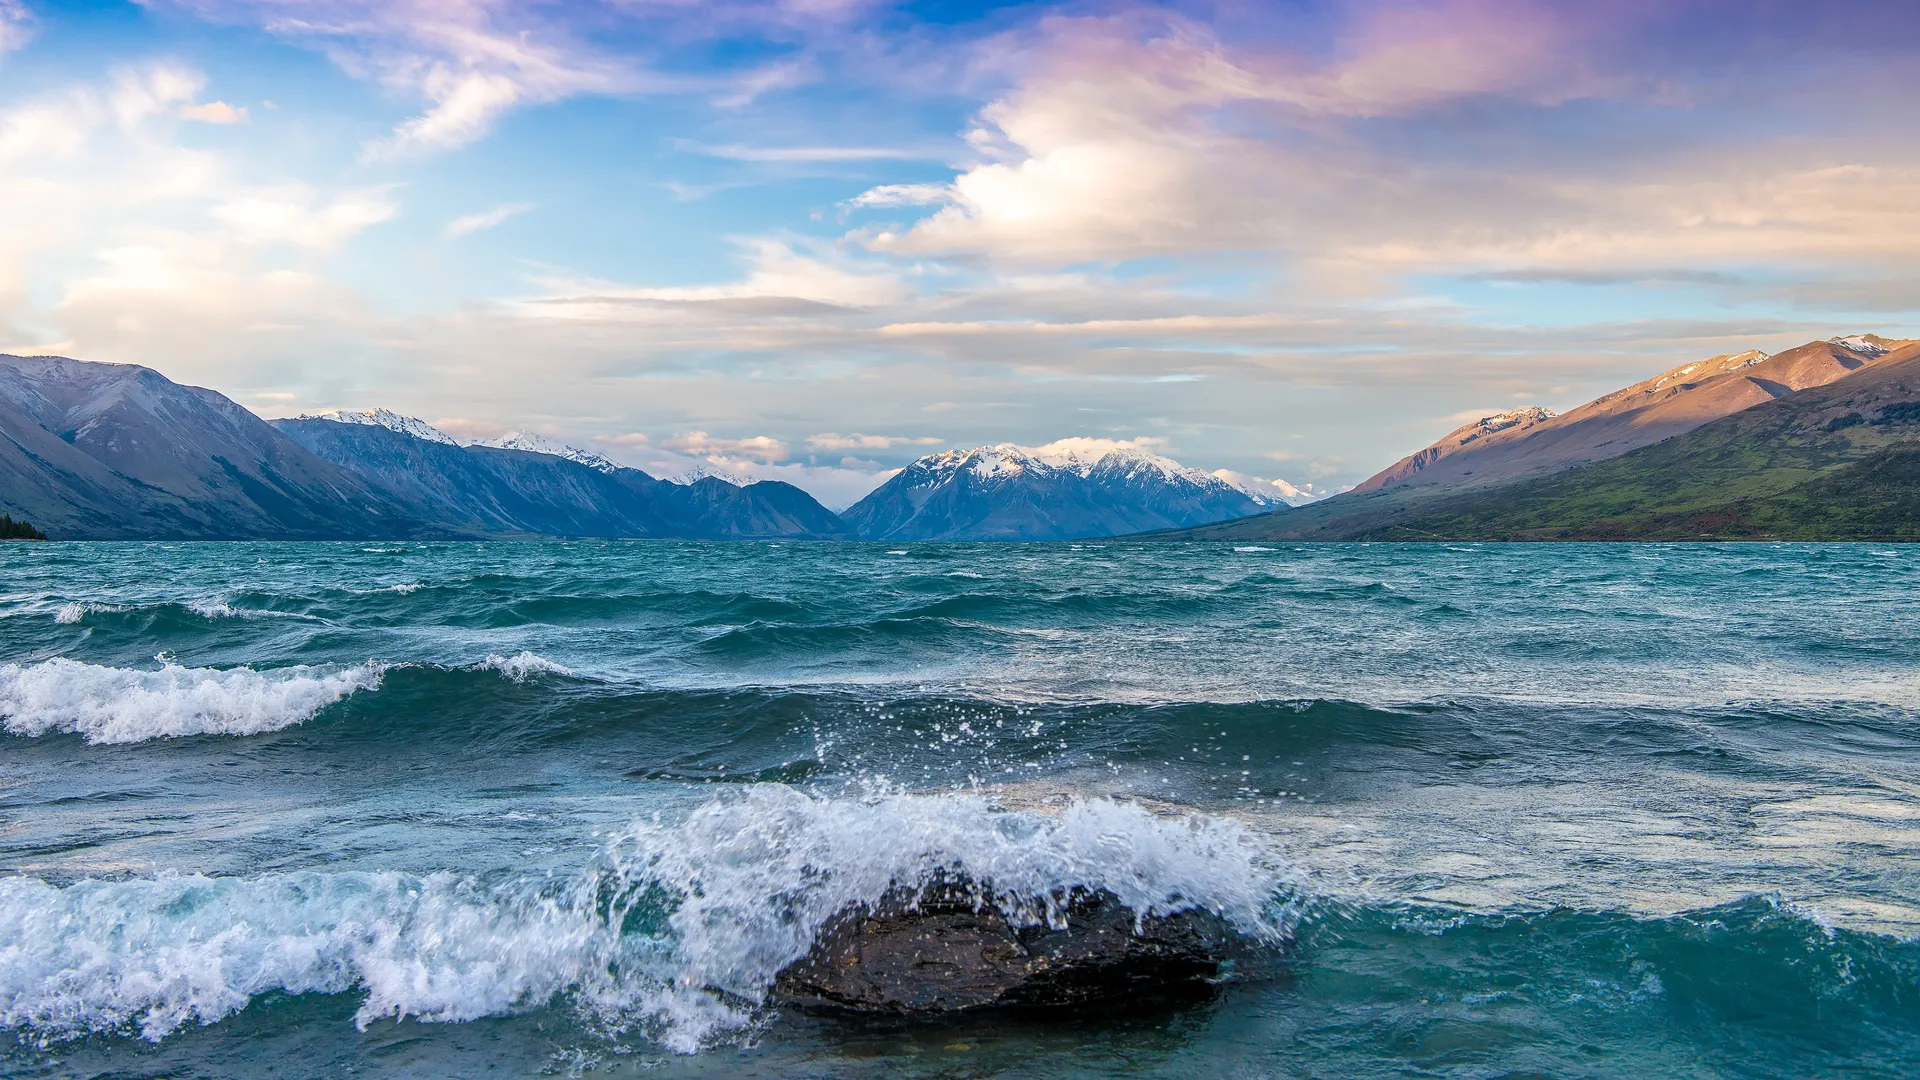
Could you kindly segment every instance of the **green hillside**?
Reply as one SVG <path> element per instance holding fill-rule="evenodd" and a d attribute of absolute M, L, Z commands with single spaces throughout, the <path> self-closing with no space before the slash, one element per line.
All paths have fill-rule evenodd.
<path fill-rule="evenodd" d="M 1451 540 L 1906 539 L 1920 538 L 1920 515 L 1913 492 L 1920 477 L 1920 356 L 1886 362 L 1829 384 L 1756 406 L 1627 454 L 1529 482 L 1467 491 L 1389 489 L 1342 496 L 1305 508 L 1156 536 L 1165 539 L 1262 540 Z"/>
<path fill-rule="evenodd" d="M 1896 539 L 1914 534 L 1913 500 L 1905 488 L 1920 450 L 1920 359 L 1895 363 L 1737 413 L 1661 443 L 1548 478 L 1452 499 L 1387 525 L 1355 531 L 1351 539 L 1603 540 L 1791 537 L 1798 539 Z"/>

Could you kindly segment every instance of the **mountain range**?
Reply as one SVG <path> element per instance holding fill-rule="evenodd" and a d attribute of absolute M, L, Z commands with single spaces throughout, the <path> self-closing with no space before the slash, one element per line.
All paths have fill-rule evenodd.
<path fill-rule="evenodd" d="M 1280 499 L 1252 493 L 1215 476 L 1150 453 L 1128 448 L 1051 453 L 1006 444 L 927 455 L 913 462 L 843 514 L 862 537 L 880 540 L 1056 540 L 1104 537 L 1214 522 L 1254 514 L 1280 503 Z"/>
<path fill-rule="evenodd" d="M 312 414 L 268 422 L 212 390 L 176 384 L 149 368 L 48 357 L 0 356 L 0 510 L 62 539 L 229 539 L 606 537 L 1011 540 L 1089 538 L 1221 521 L 1312 496 L 1250 477 L 1237 483 L 1146 452 L 1122 448 L 1073 448 L 1053 453 L 1002 446 L 930 455 L 908 467 L 841 516 L 793 485 L 698 472 L 673 483 L 531 432 L 466 445 L 418 419 L 379 409 Z"/>
<path fill-rule="evenodd" d="M 1920 429 L 1920 342 L 1856 335 L 1807 344 L 1772 356 L 1753 350 L 1685 365 L 1559 414 L 1538 407 L 1496 415 L 1465 425 L 1340 495 L 1303 508 L 1155 535 L 1165 539 L 1293 540 L 1733 539 L 1771 537 L 1803 539 L 1895 539 L 1920 537 L 1920 500 L 1899 482 L 1916 468 L 1915 439 Z"/>
<path fill-rule="evenodd" d="M 0 354 L 0 511 L 16 534 L 34 526 L 57 539 L 664 537 L 693 539 L 1064 540 L 1142 534 L 1144 539 L 1318 540 L 1696 539 L 1703 538 L 1920 539 L 1920 342 L 1854 334 L 1771 354 L 1752 349 L 1683 365 L 1561 413 L 1535 406 L 1483 416 L 1390 465 L 1347 492 L 1322 500 L 1278 483 L 1192 469 L 1134 446 L 1080 439 L 1031 448 L 1005 444 L 927 454 L 838 515 L 795 486 L 702 470 L 670 482 L 530 431 L 466 445 L 418 419 L 375 408 L 265 421 L 215 391 L 177 384 L 147 367 Z"/>

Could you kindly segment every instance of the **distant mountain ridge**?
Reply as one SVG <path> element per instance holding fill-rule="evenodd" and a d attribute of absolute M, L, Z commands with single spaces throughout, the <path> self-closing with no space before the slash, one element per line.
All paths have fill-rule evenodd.
<path fill-rule="evenodd" d="M 1631 453 L 1540 479 L 1464 495 L 1363 534 L 1363 539 L 1632 540 L 1760 539 L 1920 540 L 1920 352 L 1919 345 L 1887 350 L 1885 361 L 1842 379 L 1752 407 Z"/>
<path fill-rule="evenodd" d="M 428 425 L 381 410 L 368 411 L 385 414 L 391 422 L 367 424 L 309 417 L 275 421 L 272 425 L 317 456 L 336 465 L 435 523 L 502 536 L 662 537 L 711 539 L 848 538 L 849 531 L 841 520 L 799 489 L 781 482 L 761 482 L 742 489 L 713 480 L 687 488 L 579 451 L 565 455 L 525 447 L 558 445 L 541 437 L 511 436 L 495 442 L 516 442 L 516 447 L 481 443 L 463 446 L 417 433 Z"/>
<path fill-rule="evenodd" d="M 1847 466 L 1872 452 L 1892 454 L 1873 476 L 1883 496 L 1903 470 L 1899 441 L 1920 436 L 1900 419 L 1909 407 L 1920 413 L 1920 393 L 1907 400 L 1907 387 L 1920 388 L 1920 343 L 1863 333 L 1814 342 L 1773 355 L 1755 349 L 1680 366 L 1558 415 L 1532 409 L 1473 422 L 1382 471 L 1351 491 L 1296 511 L 1161 533 L 1156 538 L 1238 540 L 1669 538 L 1684 517 L 1727 498 L 1780 498 L 1793 484 L 1820 482 L 1793 510 L 1714 511 L 1720 524 L 1684 533 L 1690 539 L 1705 535 L 1765 535 L 1775 525 L 1800 538 L 1822 538 L 1820 520 L 1854 522 L 1832 535 L 1861 536 L 1868 525 L 1844 505 L 1844 485 L 1822 472 Z M 1847 436 L 1773 427 L 1771 419 L 1853 398 L 1886 404 L 1892 411 L 1852 422 L 1846 409 L 1820 422 L 1871 429 Z M 1745 534 L 1726 523 L 1746 520 Z M 1645 523 L 1662 514 L 1660 530 Z M 1767 462 L 1798 461 L 1792 468 Z"/>
<path fill-rule="evenodd" d="M 575 536 L 699 538 L 849 538 L 847 526 L 798 487 L 771 481 L 740 488 L 713 479 L 686 488 L 522 432 L 502 440 L 516 447 L 463 446 L 425 422 L 382 409 L 329 413 L 268 423 L 215 391 L 176 384 L 146 367 L 47 357 L 0 356 L 0 512 L 31 522 L 57 539 L 331 539 Z"/>
<path fill-rule="evenodd" d="M 882 540 L 1056 540 L 1104 537 L 1157 528 L 1178 527 L 1254 514 L 1273 505 L 1213 475 L 1138 449 L 1070 448 L 1049 455 L 1008 443 L 925 455 L 908 466 L 842 514 L 863 538 Z"/>
<path fill-rule="evenodd" d="M 1357 485 L 1353 491 L 1363 492 L 1404 485 L 1481 487 L 1547 474 L 1629 452 L 1750 407 L 1839 379 L 1888 355 L 1899 343 L 1873 335 L 1857 335 L 1807 344 L 1774 356 L 1754 349 L 1683 365 L 1556 415 L 1540 407 L 1474 421 Z M 1497 429 L 1487 429 L 1488 421 L 1507 418 Z"/>
<path fill-rule="evenodd" d="M 481 440 L 472 445 L 524 451 L 549 455 L 576 462 L 600 472 L 611 474 L 623 468 L 602 455 L 573 446 L 534 432 L 514 431 L 495 439 Z"/>
<path fill-rule="evenodd" d="M 421 527 L 405 508 L 286 438 L 255 415 L 211 390 L 177 384 L 143 366 L 84 362 L 62 357 L 0 355 L 0 510 L 29 521 L 54 538 L 144 539 L 235 538 L 297 539 L 406 535 Z"/>
<path fill-rule="evenodd" d="M 356 425 L 378 427 L 427 441 L 457 446 L 459 442 L 420 419 L 377 407 L 365 410 L 326 410 L 318 413 L 300 414 L 299 420 L 323 420 Z"/>

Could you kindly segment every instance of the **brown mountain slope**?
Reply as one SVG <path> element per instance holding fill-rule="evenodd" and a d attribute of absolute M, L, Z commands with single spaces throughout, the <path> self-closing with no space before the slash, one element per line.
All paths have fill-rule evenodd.
<path fill-rule="evenodd" d="M 1920 493 L 1907 487 L 1920 463 L 1920 352 L 1864 369 L 1854 375 L 1737 413 L 1632 453 L 1532 481 L 1419 502 L 1420 513 L 1351 537 L 1368 540 L 1665 540 L 1747 538 L 1912 540 L 1920 530 Z"/>
<path fill-rule="evenodd" d="M 1506 494 L 1511 485 L 1524 484 L 1530 491 L 1573 469 L 1585 471 L 1618 465 L 1624 472 L 1617 479 L 1621 491 L 1632 488 L 1627 476 L 1651 450 L 1631 445 L 1598 461 L 1564 467 L 1544 477 L 1524 475 L 1501 482 L 1473 483 L 1471 477 L 1458 484 L 1404 483 L 1347 493 L 1301 508 L 1190 529 L 1151 534 L 1153 539 L 1262 540 L 1342 540 L 1383 535 L 1383 530 L 1405 527 L 1416 520 L 1453 512 Z M 1784 391 L 1780 397 L 1764 396 L 1757 407 L 1687 425 L 1682 432 L 1694 432 L 1709 421 L 1720 423 L 1748 415 L 1774 415 L 1774 405 L 1813 408 L 1817 402 L 1837 408 L 1858 396 L 1863 403 L 1881 398 L 1882 371 L 1894 380 L 1886 391 L 1897 400 L 1920 367 L 1920 342 L 1888 342 L 1874 338 L 1874 347 L 1900 346 L 1873 357 L 1823 341 L 1778 355 L 1759 377 L 1779 379 L 1782 387 L 1821 376 L 1825 364 L 1853 363 L 1848 375 L 1798 392 Z M 1631 393 L 1674 400 L 1660 384 L 1663 375 L 1590 403 L 1597 406 Z M 1741 388 L 1722 385 L 1708 403 L 1736 398 Z M 1708 382 L 1730 375 L 1743 380 L 1747 377 L 1738 370 L 1710 372 Z M 1836 417 L 1821 420 L 1846 425 L 1845 416 L 1854 406 L 1847 404 Z M 1655 414 L 1654 420 L 1678 424 L 1670 410 Z M 1597 518 L 1624 511 L 1590 506 Z M 1748 442 L 1758 448 L 1765 440 L 1749 432 Z M 1744 367 L 1745 372 L 1762 371 L 1765 362 Z M 1816 469 L 1801 472 L 1794 482 L 1809 478 Z M 1531 436 L 1523 435 L 1514 445 L 1526 446 Z M 1631 451 L 1634 457 L 1622 464 L 1621 455 Z M 1698 371 L 1677 376 L 1683 382 Z M 1566 414 L 1572 418 L 1591 406 Z M 1465 460 L 1467 452 L 1452 456 Z"/>
<path fill-rule="evenodd" d="M 1399 487 L 1479 488 L 1547 475 L 1653 444 L 1733 413 L 1813 387 L 1824 385 L 1862 368 L 1912 353 L 1919 343 L 1868 337 L 1811 343 L 1770 357 L 1756 350 L 1688 364 L 1604 396 L 1558 416 L 1536 410 L 1505 414 L 1464 426 L 1356 486 L 1360 492 Z"/>

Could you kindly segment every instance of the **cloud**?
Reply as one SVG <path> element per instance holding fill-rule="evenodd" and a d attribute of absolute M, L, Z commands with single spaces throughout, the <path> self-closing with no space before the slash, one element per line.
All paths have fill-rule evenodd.
<path fill-rule="evenodd" d="M 533 203 L 514 203 L 500 205 L 486 211 L 459 217 L 449 222 L 443 232 L 444 237 L 450 240 L 493 228 L 516 216 L 534 208 Z"/>
<path fill-rule="evenodd" d="M 1116 451 L 1136 451 L 1162 455 L 1167 447 L 1169 440 L 1163 437 L 1139 437 L 1128 439 L 1117 439 L 1077 436 L 1058 439 L 1042 445 L 1024 448 L 1035 455 L 1044 458 L 1068 458 L 1095 459 Z"/>
<path fill-rule="evenodd" d="M 682 142 L 681 149 L 711 157 L 746 162 L 806 163 L 829 162 L 849 162 L 919 159 L 935 156 L 926 152 L 892 147 L 829 146 L 772 147 L 735 145 L 710 145 Z"/>
<path fill-rule="evenodd" d="M 32 36 L 30 13 L 20 0 L 0 0 L 0 55 L 22 48 Z"/>
<path fill-rule="evenodd" d="M 210 20 L 258 26 L 277 36 L 318 47 L 353 77 L 371 79 L 421 100 L 424 108 L 363 148 L 366 160 L 393 160 L 456 149 L 486 136 L 510 110 L 582 96 L 704 92 L 720 108 L 743 109 L 764 95 L 824 78 L 814 59 L 819 51 L 866 51 L 873 39 L 848 32 L 849 24 L 882 6 L 869 0 L 744 0 L 697 4 L 676 0 L 598 0 L 577 4 L 526 4 L 486 0 L 151 0 L 183 8 Z M 866 147 L 770 148 L 714 147 L 716 155 L 756 161 L 861 161 L 926 156 L 918 152 Z M 715 55 L 707 46 L 716 41 L 764 46 L 736 50 L 745 62 L 703 68 L 686 63 L 689 54 Z M 766 53 L 789 54 L 767 63 Z"/>
<path fill-rule="evenodd" d="M 868 450 L 883 450 L 898 446 L 931 446 L 940 444 L 945 440 L 935 437 L 907 437 L 868 435 L 856 433 L 847 435 L 825 433 L 807 437 L 809 449 L 824 451 L 863 449 Z"/>
<path fill-rule="evenodd" d="M 703 431 L 694 431 L 673 437 L 662 444 L 666 448 L 696 456 L 717 458 L 740 457 L 768 464 L 779 462 L 789 457 L 787 443 L 764 435 L 741 438 L 716 438 Z"/>
<path fill-rule="evenodd" d="M 941 205 L 953 201 L 953 191 L 949 184 L 920 183 L 916 184 L 892 184 L 876 186 L 842 203 L 846 208 L 861 208 Z"/>
<path fill-rule="evenodd" d="M 488 133 L 499 117 L 517 105 L 555 101 L 583 93 L 618 93 L 645 90 L 660 82 L 620 60 L 604 56 L 574 40 L 565 25 L 541 18 L 536 8 L 478 0 L 175 0 L 176 5 L 219 21 L 257 24 L 277 36 L 319 44 L 348 73 L 375 78 L 388 86 L 418 95 L 428 107 L 365 148 L 368 158 L 394 158 L 461 147 Z"/>
<path fill-rule="evenodd" d="M 1465 0 L 1423 5 L 1352 5 L 1325 52 L 1312 57 L 1258 40 L 1228 44 L 1207 27 L 1171 16 L 1057 19 L 1042 22 L 1012 87 L 981 109 L 968 137 L 976 159 L 958 171 L 931 212 L 904 229 L 863 227 L 848 238 L 877 251 L 917 258 L 986 258 L 1005 268 L 1247 252 L 1329 292 L 1379 289 L 1391 275 L 1413 272 L 1649 275 L 1682 281 L 1744 261 L 1912 255 L 1920 219 L 1920 161 L 1904 139 L 1787 138 L 1702 132 L 1676 115 L 1688 95 L 1733 93 L 1695 71 L 1640 72 L 1636 50 L 1619 46 L 1655 8 L 1604 13 Z M 1817 61 L 1765 71 L 1767 95 L 1830 94 Z M 1610 147 L 1605 155 L 1554 150 L 1579 134 Z M 1472 152 L 1433 142 L 1418 132 L 1472 134 Z M 1565 108 L 1585 98 L 1609 98 L 1613 112 Z M 875 206 L 901 202 L 884 187 L 869 190 Z M 1612 115 L 1644 120 L 1631 131 Z"/>
<path fill-rule="evenodd" d="M 346 191 L 323 201 L 319 195 L 300 183 L 247 192 L 220 204 L 211 211 L 213 217 L 229 226 L 234 236 L 246 243 L 283 243 L 319 250 L 329 250 L 369 227 L 392 219 L 398 211 L 385 188 L 369 188 Z"/>
<path fill-rule="evenodd" d="M 548 282 L 570 295 L 552 297 L 534 310 L 548 317 L 593 318 L 645 315 L 635 304 L 669 305 L 724 304 L 732 302 L 792 301 L 849 308 L 879 307 L 902 301 L 911 291 L 896 271 L 883 265 L 856 263 L 822 245 L 813 245 L 811 251 L 797 250 L 798 240 L 760 236 L 736 241 L 749 267 L 746 276 L 737 282 L 701 286 L 631 287 L 589 282 Z M 788 314 L 796 313 L 793 307 L 780 308 Z"/>
<path fill-rule="evenodd" d="M 185 119 L 218 125 L 231 125 L 247 122 L 248 114 L 246 107 L 235 107 L 223 101 L 215 101 L 203 104 L 183 106 L 179 111 L 179 115 Z"/>

